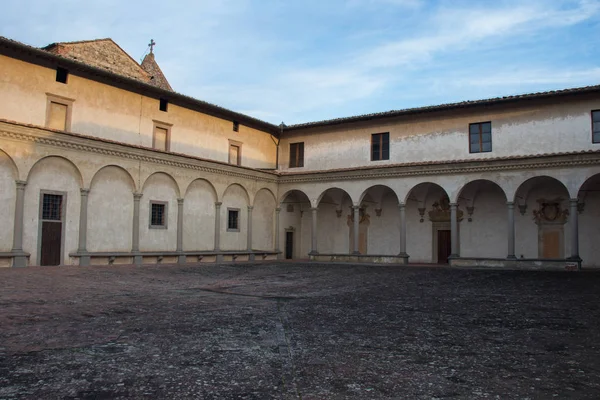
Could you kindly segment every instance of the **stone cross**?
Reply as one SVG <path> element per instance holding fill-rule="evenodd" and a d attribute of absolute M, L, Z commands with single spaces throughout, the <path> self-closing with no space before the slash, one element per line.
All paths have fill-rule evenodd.
<path fill-rule="evenodd" d="M 156 43 L 152 38 L 149 44 L 150 50 L 151 55 L 153 52 L 153 48 L 156 44 Z"/>

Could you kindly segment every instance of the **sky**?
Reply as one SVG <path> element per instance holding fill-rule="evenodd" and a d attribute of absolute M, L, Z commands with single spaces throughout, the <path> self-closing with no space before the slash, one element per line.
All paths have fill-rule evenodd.
<path fill-rule="evenodd" d="M 276 124 L 292 124 L 431 105 L 600 84 L 600 0 L 317 0 L 150 0 L 142 2 L 131 0 L 2 0 L 0 35 L 37 47 L 51 43 L 110 37 L 139 62 L 146 53 L 151 38 L 157 43 L 154 51 L 157 61 L 175 91 Z"/>

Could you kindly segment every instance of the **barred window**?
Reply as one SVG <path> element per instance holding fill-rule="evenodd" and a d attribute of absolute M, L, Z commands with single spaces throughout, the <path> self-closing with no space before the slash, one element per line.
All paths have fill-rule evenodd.
<path fill-rule="evenodd" d="M 230 231 L 238 231 L 240 230 L 239 225 L 239 209 L 235 209 L 229 208 L 228 211 L 228 226 L 227 230 Z"/>
<path fill-rule="evenodd" d="M 167 202 L 160 202 L 150 201 L 150 228 L 167 228 Z"/>
<path fill-rule="evenodd" d="M 594 110 L 596 111 L 592 111 L 592 139 L 593 143 L 600 143 L 600 110 Z"/>
<path fill-rule="evenodd" d="M 42 220 L 58 221 L 62 221 L 62 207 L 63 195 L 43 194 L 42 215 Z"/>
<path fill-rule="evenodd" d="M 481 123 L 473 123 L 469 125 L 470 149 L 470 153 L 488 152 L 492 152 L 492 139 L 491 122 L 483 122 Z"/>

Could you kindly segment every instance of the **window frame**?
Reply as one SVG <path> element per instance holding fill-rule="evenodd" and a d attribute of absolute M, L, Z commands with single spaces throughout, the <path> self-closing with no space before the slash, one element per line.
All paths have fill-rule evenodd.
<path fill-rule="evenodd" d="M 467 134 L 469 149 L 469 154 L 475 154 L 492 152 L 493 150 L 492 122 L 490 119 L 489 121 L 485 121 L 473 123 L 469 123 L 468 128 L 468 136 Z M 479 147 L 478 151 L 473 151 L 471 143 L 471 127 L 475 125 L 479 125 Z M 484 124 L 490 124 L 490 150 L 483 151 L 483 142 L 482 138 L 483 136 L 483 132 L 482 128 Z"/>
<path fill-rule="evenodd" d="M 173 125 L 171 124 L 156 120 L 153 120 L 152 141 L 152 149 L 159 151 L 170 152 L 171 146 L 170 147 L 171 139 L 171 129 Z M 159 149 L 156 148 L 156 128 L 166 129 L 167 132 L 165 141 L 166 143 L 165 150 Z"/>
<path fill-rule="evenodd" d="M 300 168 L 304 167 L 304 142 L 289 143 L 289 159 L 288 168 Z M 296 150 L 293 154 L 292 152 L 293 145 Z M 299 156 L 301 147 L 301 151 L 302 157 Z"/>
<path fill-rule="evenodd" d="M 227 232 L 240 232 L 240 229 L 241 209 L 237 208 L 227 208 Z M 236 223 L 237 221 L 237 227 L 235 228 L 231 228 L 230 225 L 230 220 L 231 212 L 236 212 L 237 214 Z"/>
<path fill-rule="evenodd" d="M 69 75 L 69 70 L 65 68 L 59 66 L 56 68 L 56 72 L 55 81 L 63 84 L 67 84 L 68 83 Z M 63 78 L 64 76 L 64 80 L 63 82 Z"/>
<path fill-rule="evenodd" d="M 45 127 L 49 129 L 56 129 L 54 128 L 50 128 L 49 126 L 51 114 L 51 104 L 54 103 L 63 105 L 67 107 L 66 115 L 65 120 L 65 127 L 64 132 L 71 132 L 71 125 L 73 102 L 74 104 L 75 100 L 67 97 L 57 95 L 50 93 L 46 93 L 47 100 L 46 103 L 46 114 Z"/>
<path fill-rule="evenodd" d="M 390 147 L 389 132 L 380 132 L 371 134 L 370 157 L 371 161 L 385 161 L 390 159 Z M 380 138 L 378 142 L 379 148 L 378 155 L 379 159 L 374 157 L 374 150 L 375 140 L 376 136 Z M 387 158 L 383 158 L 384 154 L 384 143 L 383 138 L 387 136 Z"/>
<path fill-rule="evenodd" d="M 591 110 L 590 115 L 591 130 L 592 140 L 592 144 L 600 144 L 600 130 L 596 132 L 594 130 L 594 114 L 598 114 L 600 120 L 600 109 L 596 109 L 598 110 Z M 598 138 L 597 140 L 594 140 L 594 136 L 595 132 L 597 134 Z"/>
<path fill-rule="evenodd" d="M 237 141 L 229 139 L 228 152 L 228 163 L 232 165 L 241 166 L 242 164 L 242 142 Z M 234 146 L 238 148 L 237 157 L 237 159 L 235 163 L 231 161 L 231 147 Z"/>
<path fill-rule="evenodd" d="M 149 229 L 168 229 L 168 202 L 164 201 L 150 200 L 149 203 L 149 219 L 148 223 Z M 152 223 L 152 206 L 155 205 L 160 205 L 164 206 L 163 215 L 163 224 L 161 225 L 156 225 Z"/>

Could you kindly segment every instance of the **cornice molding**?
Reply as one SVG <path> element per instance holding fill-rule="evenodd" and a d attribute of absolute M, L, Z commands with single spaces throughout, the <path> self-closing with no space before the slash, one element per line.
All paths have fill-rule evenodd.
<path fill-rule="evenodd" d="M 0 137 L 17 141 L 31 142 L 78 151 L 117 157 L 157 164 L 235 177 L 273 183 L 277 183 L 278 179 L 277 175 L 261 171 L 230 166 L 206 160 L 202 160 L 181 155 L 164 153 L 159 156 L 152 150 L 135 147 L 131 147 L 127 144 L 113 143 L 86 137 L 71 135 L 44 129 L 5 122 L 0 122 Z"/>

